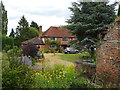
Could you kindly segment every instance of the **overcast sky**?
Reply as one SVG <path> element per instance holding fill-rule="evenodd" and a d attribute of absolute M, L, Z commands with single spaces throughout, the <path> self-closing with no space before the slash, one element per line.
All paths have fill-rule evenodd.
<path fill-rule="evenodd" d="M 9 34 L 11 30 L 13 27 L 15 31 L 15 27 L 16 28 L 21 17 L 24 15 L 27 20 L 28 20 L 28 21 L 30 25 L 31 21 L 33 21 L 37 22 L 38 25 L 42 25 L 43 29 L 43 31 L 47 30 L 50 26 L 56 26 L 68 24 L 64 21 L 69 18 L 70 14 L 70 12 L 68 8 L 69 7 L 71 6 L 71 2 L 78 1 L 76 0 L 2 0 L 4 5 L 5 5 L 5 9 L 6 9 L 8 13 L 7 12 L 8 16 L 8 32 Z"/>
<path fill-rule="evenodd" d="M 2 0 L 6 10 L 7 10 L 8 18 L 8 35 L 13 27 L 14 31 L 15 29 L 16 28 L 21 17 L 24 15 L 27 20 L 28 20 L 28 21 L 30 25 L 31 21 L 35 21 L 39 26 L 42 25 L 43 29 L 43 31 L 47 30 L 50 26 L 56 26 L 65 25 L 68 23 L 64 22 L 69 18 L 71 14 L 68 8 L 69 7 L 71 7 L 71 2 L 75 2 L 79 0 Z"/>

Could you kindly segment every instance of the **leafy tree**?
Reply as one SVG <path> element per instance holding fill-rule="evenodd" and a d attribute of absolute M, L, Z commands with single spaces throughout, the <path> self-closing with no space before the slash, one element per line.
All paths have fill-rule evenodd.
<path fill-rule="evenodd" d="M 7 35 L 7 24 L 8 24 L 7 11 L 6 11 L 4 6 L 1 0 L 0 7 L 1 9 L 0 9 L 0 14 L 2 15 L 0 16 L 1 20 L 0 20 L 0 25 L 2 23 L 2 27 L 0 26 L 0 29 L 2 30 L 2 33 L 3 35 Z M 2 18 L 1 18 L 2 17 Z"/>
<path fill-rule="evenodd" d="M 2 35 L 2 50 L 8 51 L 8 50 L 13 48 L 14 43 L 14 39 L 11 37 L 7 37 L 9 36 Z M 0 36 L 0 38 L 1 38 L 1 37 Z"/>
<path fill-rule="evenodd" d="M 37 29 L 33 27 L 29 27 L 28 36 L 29 39 L 33 38 L 38 36 L 38 30 Z"/>
<path fill-rule="evenodd" d="M 80 41 L 86 38 L 87 37 L 91 39 L 97 39 L 95 38 L 99 39 L 98 35 L 101 34 L 103 39 L 104 35 L 104 30 L 106 30 L 107 29 L 109 24 L 114 21 L 115 17 L 115 4 L 109 5 L 108 6 L 108 2 L 82 2 L 78 1 L 80 2 L 74 2 L 72 3 L 72 7 L 68 8 L 71 10 L 72 14 L 70 17 L 71 18 L 67 20 L 68 26 L 65 26 L 70 29 L 71 29 L 71 32 L 77 36 Z"/>
<path fill-rule="evenodd" d="M 33 21 L 32 20 L 30 27 L 33 27 L 37 29 L 38 31 L 39 29 L 39 27 L 37 23 Z"/>
<path fill-rule="evenodd" d="M 9 36 L 10 37 L 16 38 L 15 37 L 15 33 L 13 29 L 13 27 Z"/>
<path fill-rule="evenodd" d="M 22 42 L 28 40 L 37 36 L 38 36 L 38 32 L 36 28 L 30 27 L 29 28 L 29 23 L 28 22 L 24 16 L 22 16 L 21 20 L 17 23 L 19 24 L 16 29 L 15 39 L 15 43 L 18 47 L 21 43 Z"/>

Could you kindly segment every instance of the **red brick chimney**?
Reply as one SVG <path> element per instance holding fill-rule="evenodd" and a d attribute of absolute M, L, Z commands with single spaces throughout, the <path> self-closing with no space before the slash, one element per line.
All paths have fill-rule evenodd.
<path fill-rule="evenodd" d="M 39 37 L 42 37 L 42 26 L 40 26 L 39 29 Z"/>

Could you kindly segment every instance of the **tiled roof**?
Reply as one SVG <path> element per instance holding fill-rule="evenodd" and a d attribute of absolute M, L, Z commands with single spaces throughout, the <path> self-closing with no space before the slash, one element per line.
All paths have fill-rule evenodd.
<path fill-rule="evenodd" d="M 76 37 L 75 35 L 71 35 L 73 34 L 69 32 L 71 31 L 65 28 L 57 27 L 55 27 L 51 26 L 48 30 L 43 33 L 42 37 Z"/>
<path fill-rule="evenodd" d="M 29 40 L 22 42 L 22 44 L 25 44 L 32 43 L 36 45 L 44 44 L 42 39 L 40 37 L 36 37 L 34 38 L 33 38 Z"/>

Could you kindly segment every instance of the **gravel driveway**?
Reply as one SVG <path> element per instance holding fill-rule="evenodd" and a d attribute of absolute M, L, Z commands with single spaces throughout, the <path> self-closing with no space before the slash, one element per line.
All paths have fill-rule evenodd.
<path fill-rule="evenodd" d="M 37 69 L 41 69 L 43 65 L 44 68 L 49 67 L 47 68 L 51 67 L 49 68 L 55 67 L 53 66 L 57 64 L 60 65 L 66 65 L 64 66 L 74 65 L 74 63 L 62 60 L 56 55 L 60 54 L 58 53 L 57 52 L 55 56 L 53 53 L 47 53 L 49 54 L 44 54 L 45 58 L 44 62 L 42 63 L 43 62 L 38 62 L 35 67 Z"/>

